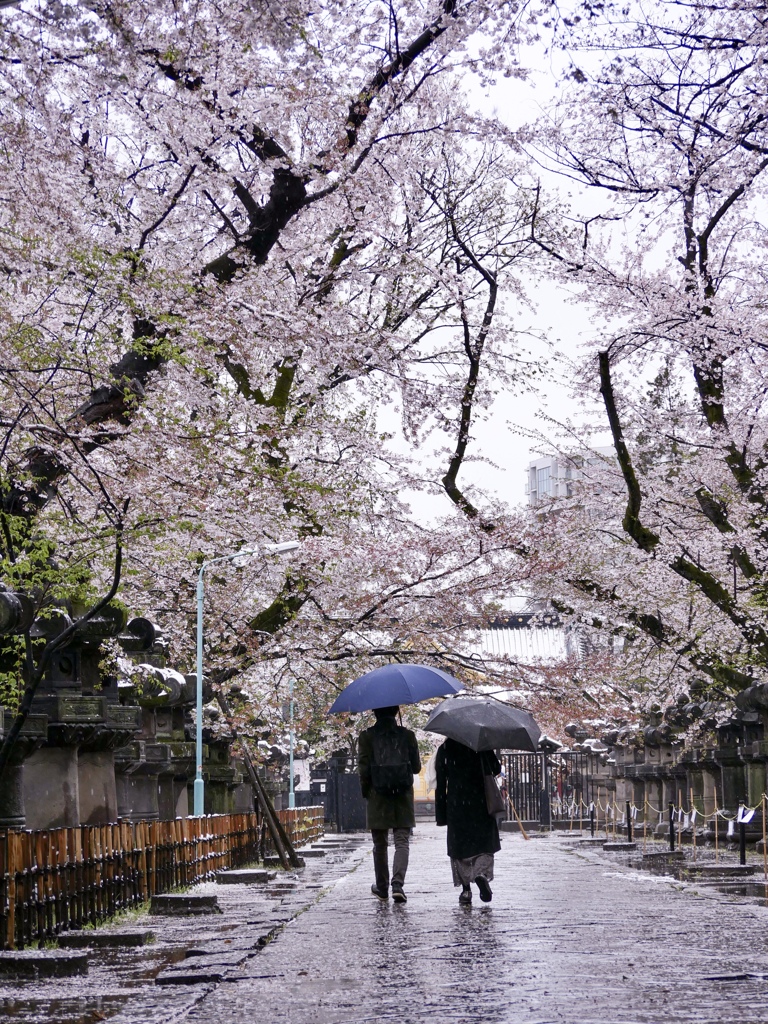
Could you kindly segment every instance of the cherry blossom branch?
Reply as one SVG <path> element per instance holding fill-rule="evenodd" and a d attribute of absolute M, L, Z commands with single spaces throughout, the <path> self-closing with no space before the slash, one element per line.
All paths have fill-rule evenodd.
<path fill-rule="evenodd" d="M 625 531 L 646 554 L 652 554 L 660 541 L 659 535 L 642 524 L 640 517 L 642 498 L 640 487 L 623 435 L 610 374 L 610 359 L 608 351 L 601 351 L 599 355 L 601 390 L 605 405 L 619 465 L 623 475 L 628 496 L 626 509 L 622 523 Z M 701 594 L 736 626 L 750 645 L 768 653 L 768 631 L 740 609 L 726 587 L 710 572 L 702 568 L 684 551 L 668 563 L 671 570 L 683 579 L 695 585 Z"/>
<path fill-rule="evenodd" d="M 627 504 L 622 523 L 624 530 L 644 552 L 649 553 L 659 544 L 659 538 L 657 534 L 643 525 L 640 520 L 642 497 L 640 486 L 624 439 L 623 432 L 617 408 L 610 370 L 610 352 L 601 350 L 598 354 L 600 380 L 600 390 L 607 413 L 615 450 L 627 491 Z"/>

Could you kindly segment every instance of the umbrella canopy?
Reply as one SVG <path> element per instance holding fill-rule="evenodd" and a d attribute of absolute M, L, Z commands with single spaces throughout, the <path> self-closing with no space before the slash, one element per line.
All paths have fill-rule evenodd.
<path fill-rule="evenodd" d="M 472 696 L 445 700 L 433 709 L 424 728 L 455 740 L 476 751 L 499 749 L 513 749 L 535 751 L 538 746 L 541 730 L 531 715 L 494 698 Z"/>
<path fill-rule="evenodd" d="M 331 707 L 329 713 L 356 712 L 396 705 L 416 703 L 432 697 L 456 693 L 464 688 L 464 684 L 441 670 L 427 666 L 406 663 L 386 665 L 369 672 L 350 683 L 342 692 Z"/>

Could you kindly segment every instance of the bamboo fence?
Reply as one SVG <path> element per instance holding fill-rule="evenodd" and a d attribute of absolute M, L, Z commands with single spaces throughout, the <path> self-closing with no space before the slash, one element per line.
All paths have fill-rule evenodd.
<path fill-rule="evenodd" d="M 0 947 L 6 949 L 19 949 L 55 939 L 60 933 L 104 922 L 119 912 L 141 905 L 153 895 L 212 879 L 218 871 L 253 863 L 269 852 L 269 843 L 261 817 L 254 812 L 160 821 L 142 821 L 34 831 L 0 830 Z M 309 807 L 277 812 L 294 846 L 304 845 L 323 834 L 323 807 Z"/>

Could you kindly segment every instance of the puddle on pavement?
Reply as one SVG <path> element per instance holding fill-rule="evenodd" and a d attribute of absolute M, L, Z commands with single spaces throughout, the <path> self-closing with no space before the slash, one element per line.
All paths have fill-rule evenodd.
<path fill-rule="evenodd" d="M 715 892 L 736 898 L 748 899 L 755 904 L 761 906 L 768 906 L 768 880 L 728 877 L 726 872 L 734 866 L 732 861 L 722 863 L 723 875 L 718 878 L 716 871 L 709 877 L 698 874 L 690 868 L 703 865 L 714 867 L 717 862 L 711 857 L 704 856 L 696 861 L 667 859 L 660 855 L 658 860 L 642 861 L 635 857 L 628 859 L 627 866 L 654 876 L 670 878 L 690 884 L 699 892 Z"/>
<path fill-rule="evenodd" d="M 101 994 L 91 991 L 83 994 L 77 990 L 82 982 L 79 978 L 47 979 L 43 995 L 39 983 L 33 980 L 16 982 L 5 987 L 6 995 L 0 994 L 0 1024 L 96 1024 L 116 1014 L 131 996 L 132 992 L 145 984 L 165 968 L 184 959 L 186 951 L 184 947 L 166 948 L 149 945 L 137 948 L 111 947 L 100 949 L 89 956 L 89 971 L 86 983 L 90 989 L 99 987 Z"/>
<path fill-rule="evenodd" d="M 751 881 L 727 882 L 712 882 L 708 887 L 729 896 L 748 898 L 762 906 L 768 906 L 768 883 Z"/>
<path fill-rule="evenodd" d="M 54 1021 L 58 1024 L 96 1024 L 107 1019 L 117 1013 L 125 1001 L 126 996 L 106 996 L 76 997 L 71 998 L 49 999 L 36 999 L 32 998 L 6 999 L 0 998 L 0 1021 L 18 1021 L 24 1024 L 49 1024 Z"/>

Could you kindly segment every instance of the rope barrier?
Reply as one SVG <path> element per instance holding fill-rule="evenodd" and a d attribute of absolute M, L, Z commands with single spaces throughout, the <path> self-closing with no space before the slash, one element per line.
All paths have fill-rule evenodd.
<path fill-rule="evenodd" d="M 696 806 L 696 800 L 692 799 L 687 806 L 680 802 L 674 809 L 675 820 L 691 823 L 701 819 L 703 824 L 713 821 L 717 818 L 727 821 L 738 822 L 747 815 L 755 813 L 763 807 L 768 800 L 768 793 L 764 793 L 755 805 L 740 804 L 738 812 L 732 813 L 717 807 L 710 813 Z M 626 824 L 626 811 L 620 808 L 614 797 L 602 804 L 599 794 L 591 805 L 583 801 L 575 802 L 568 806 L 569 813 L 574 814 L 580 809 L 588 812 L 591 806 L 611 819 L 616 818 L 622 824 Z M 643 810 L 645 818 L 649 813 L 658 815 L 662 820 L 666 818 L 666 811 L 655 806 L 646 800 Z M 633 819 L 638 819 L 641 808 L 630 802 L 630 814 Z"/>
<path fill-rule="evenodd" d="M 568 796 L 561 794 L 553 795 L 552 808 L 560 819 L 569 818 L 571 830 L 577 817 L 582 828 L 584 819 L 592 823 L 593 836 L 595 825 L 608 836 L 610 831 L 615 839 L 618 829 L 626 829 L 628 835 L 633 824 L 642 822 L 644 851 L 647 845 L 649 826 L 653 838 L 654 814 L 660 827 L 672 819 L 681 833 L 690 832 L 694 862 L 697 857 L 697 840 L 701 835 L 697 829 L 711 829 L 714 833 L 715 861 L 719 861 L 720 820 L 726 823 L 726 836 L 730 841 L 736 834 L 736 825 L 747 825 L 760 810 L 763 839 L 764 875 L 768 883 L 768 842 L 766 838 L 768 811 L 768 792 L 763 792 L 755 805 L 740 803 L 736 812 L 718 806 L 716 793 L 713 800 L 713 810 L 707 811 L 705 797 L 696 797 L 691 789 L 685 802 L 682 793 L 678 792 L 676 802 L 664 808 L 657 807 L 645 796 L 641 807 L 630 801 L 625 801 L 623 807 L 619 807 L 615 792 L 607 789 L 603 795 L 599 786 L 595 797 L 590 801 L 585 800 L 581 793 Z"/>

